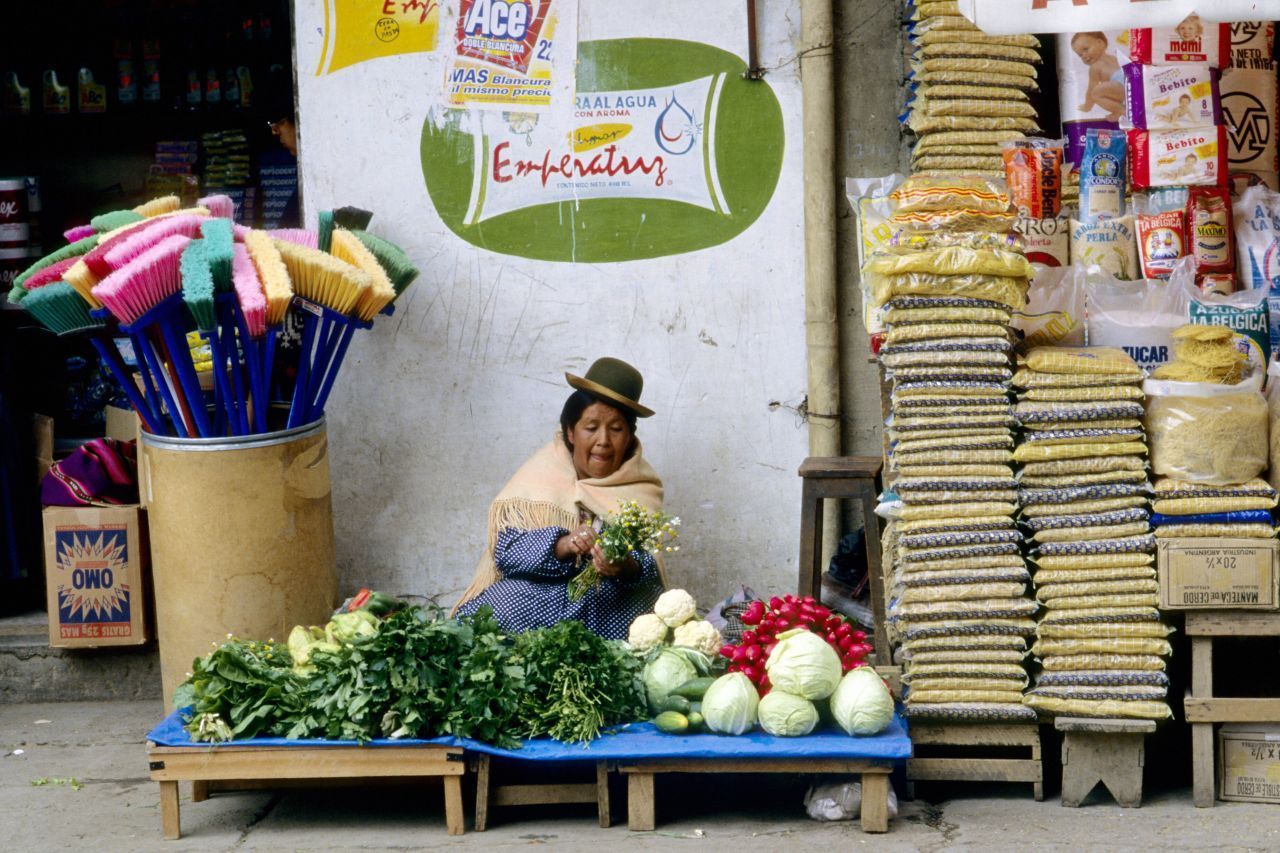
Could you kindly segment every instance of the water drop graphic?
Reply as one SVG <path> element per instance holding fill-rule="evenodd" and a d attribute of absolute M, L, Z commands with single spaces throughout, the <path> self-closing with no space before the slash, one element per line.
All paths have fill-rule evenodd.
<path fill-rule="evenodd" d="M 698 127 L 693 115 L 679 102 L 673 93 L 667 105 L 659 115 L 655 125 L 655 138 L 660 148 L 670 154 L 677 155 L 687 153 L 696 144 Z"/>

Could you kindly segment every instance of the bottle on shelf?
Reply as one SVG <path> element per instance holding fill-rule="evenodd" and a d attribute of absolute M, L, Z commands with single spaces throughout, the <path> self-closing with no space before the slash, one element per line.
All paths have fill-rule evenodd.
<path fill-rule="evenodd" d="M 29 116 L 31 112 L 31 91 L 29 87 L 22 85 L 18 72 L 13 70 L 5 72 L 2 99 L 4 114 L 18 116 Z"/>
<path fill-rule="evenodd" d="M 71 112 L 71 92 L 70 87 L 60 84 L 56 68 L 46 68 L 42 75 L 42 105 L 44 113 L 50 115 L 65 115 Z"/>

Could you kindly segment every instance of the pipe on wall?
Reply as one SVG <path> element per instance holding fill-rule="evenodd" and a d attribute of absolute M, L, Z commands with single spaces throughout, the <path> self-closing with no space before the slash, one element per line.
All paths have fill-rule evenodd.
<path fill-rule="evenodd" d="M 801 0 L 800 74 L 802 86 L 805 271 L 805 319 L 807 362 L 807 419 L 809 431 L 809 453 L 813 456 L 839 456 L 841 452 L 841 394 L 836 213 L 835 88 L 834 22 L 832 0 Z M 838 523 L 823 525 L 823 568 L 836 548 L 840 532 Z M 828 501 L 823 515 L 833 522 L 840 518 L 837 501 Z"/>

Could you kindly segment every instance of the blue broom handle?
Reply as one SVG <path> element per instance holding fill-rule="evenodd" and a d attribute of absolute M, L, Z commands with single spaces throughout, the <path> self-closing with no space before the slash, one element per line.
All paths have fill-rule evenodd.
<path fill-rule="evenodd" d="M 150 341 L 143 339 L 142 356 L 147 363 L 152 374 L 159 379 L 157 384 L 178 437 L 183 438 L 190 437 L 185 421 L 165 379 L 162 367 Z"/>
<path fill-rule="evenodd" d="M 163 430 L 167 419 L 163 399 L 157 390 L 157 386 L 144 352 L 148 342 L 136 333 L 128 333 L 134 351 L 135 361 L 139 369 L 139 373 L 142 378 L 144 399 L 148 402 L 154 420 Z"/>
<path fill-rule="evenodd" d="M 161 434 L 151 415 L 149 405 L 146 403 L 129 373 L 113 343 L 104 339 L 97 334 L 91 334 L 90 341 L 98 352 L 101 359 L 125 393 L 147 432 L 156 435 Z"/>
<path fill-rule="evenodd" d="M 176 299 L 158 319 L 158 325 L 169 352 L 169 358 L 173 365 L 196 427 L 201 437 L 212 437 L 213 433 L 204 402 L 203 393 L 191 359 L 189 346 L 186 345 L 185 334 L 180 334 L 180 329 L 186 329 L 180 304 Z"/>
<path fill-rule="evenodd" d="M 235 323 L 235 315 L 239 313 L 234 293 L 227 293 L 216 297 L 215 311 L 218 318 L 217 331 L 226 362 L 230 368 L 224 377 L 229 378 L 232 404 L 228 414 L 232 416 L 231 431 L 236 435 L 247 435 L 249 431 L 246 410 L 246 400 L 241 373 L 241 361 L 236 340 Z"/>
<path fill-rule="evenodd" d="M 317 420 L 324 412 L 325 406 L 346 353 L 356 328 L 355 323 L 347 325 L 344 329 L 336 352 L 312 407 L 310 420 Z"/>
<path fill-rule="evenodd" d="M 316 317 L 307 310 L 304 314 L 304 327 L 293 396 L 286 428 L 293 428 L 301 425 L 303 419 L 308 412 L 306 392 L 308 387 L 311 352 L 315 334 Z"/>
<path fill-rule="evenodd" d="M 247 325 L 243 312 L 236 306 L 231 307 L 243 355 L 244 372 L 243 379 L 248 383 L 247 398 L 242 394 L 240 400 L 245 418 L 244 425 L 245 434 L 265 432 L 265 408 L 267 404 L 262 388 L 262 379 L 259 371 L 261 366 L 258 356 L 258 348 L 262 342 L 252 338 L 248 332 Z M 248 422 L 248 401 L 252 402 L 253 409 L 252 428 Z"/>
<path fill-rule="evenodd" d="M 316 356 L 311 366 L 306 397 L 308 409 L 308 423 L 310 420 L 310 414 L 313 409 L 313 404 L 325 377 L 341 335 L 343 323 L 326 312 L 320 323 L 321 332 L 316 351 Z"/>

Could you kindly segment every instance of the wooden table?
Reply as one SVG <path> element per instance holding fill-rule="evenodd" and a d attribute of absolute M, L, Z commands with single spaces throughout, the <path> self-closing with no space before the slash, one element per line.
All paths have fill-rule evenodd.
<path fill-rule="evenodd" d="M 1213 807 L 1215 798 L 1214 724 L 1225 722 L 1280 722 L 1280 698 L 1214 698 L 1213 693 L 1212 659 L 1214 637 L 1280 637 L 1280 612 L 1216 610 L 1192 610 L 1185 613 L 1185 631 L 1192 641 L 1192 683 L 1184 701 L 1185 716 L 1192 729 L 1193 796 L 1195 807 Z"/>
<path fill-rule="evenodd" d="M 910 735 L 915 753 L 907 762 L 908 791 L 914 797 L 914 781 L 1028 782 L 1032 784 L 1033 797 L 1037 801 L 1043 800 L 1043 768 L 1039 727 L 1037 723 L 944 723 L 917 720 L 911 723 Z M 1029 758 L 990 757 L 989 747 L 1007 748 L 1014 747 L 1029 749 Z M 931 747 L 946 747 L 949 752 L 964 751 L 969 755 L 930 755 Z"/>
<path fill-rule="evenodd" d="M 1062 749 L 1063 771 L 1061 801 L 1063 806 L 1078 807 L 1098 783 L 1103 784 L 1121 807 L 1132 808 L 1140 807 L 1142 801 L 1145 736 L 1155 731 L 1156 725 L 1153 720 L 1058 717 L 1055 721 L 1055 728 L 1064 734 Z"/>
<path fill-rule="evenodd" d="M 147 742 L 151 779 L 159 783 L 162 828 L 165 839 L 176 839 L 181 837 L 178 782 L 191 781 L 195 789 L 193 801 L 204 799 L 210 782 L 244 782 L 253 787 L 265 787 L 264 783 L 304 780 L 346 780 L 441 777 L 444 785 L 444 799 L 447 833 L 460 836 L 466 829 L 460 783 L 466 769 L 463 748 L 429 745 L 401 746 L 326 746 L 320 747 L 211 746 L 163 747 Z"/>
<path fill-rule="evenodd" d="M 607 828 L 611 826 L 611 810 L 608 762 L 594 761 L 596 778 L 595 783 L 565 783 L 492 785 L 491 756 L 477 753 L 473 759 L 477 777 L 475 820 L 474 828 L 478 833 L 487 830 L 490 808 L 498 806 L 507 806 L 590 803 L 596 803 L 600 827 Z"/>
<path fill-rule="evenodd" d="M 618 770 L 628 778 L 628 828 L 633 831 L 650 831 L 656 827 L 656 775 L 664 773 L 813 773 L 849 775 L 860 774 L 862 778 L 862 800 L 861 823 L 864 832 L 886 832 L 888 828 L 889 775 L 893 768 L 893 762 L 868 759 L 789 758 L 785 759 L 703 759 L 693 758 L 621 762 Z"/>
<path fill-rule="evenodd" d="M 887 635 L 884 590 L 881 574 L 880 529 L 876 510 L 881 459 L 877 457 L 851 456 L 847 457 L 808 457 L 801 465 L 798 472 L 803 481 L 798 589 L 798 595 L 821 599 L 823 568 L 821 564 L 824 516 L 824 501 L 828 499 L 858 499 L 862 505 L 863 535 L 874 624 L 873 637 L 876 664 L 887 665 L 893 663 Z"/>

